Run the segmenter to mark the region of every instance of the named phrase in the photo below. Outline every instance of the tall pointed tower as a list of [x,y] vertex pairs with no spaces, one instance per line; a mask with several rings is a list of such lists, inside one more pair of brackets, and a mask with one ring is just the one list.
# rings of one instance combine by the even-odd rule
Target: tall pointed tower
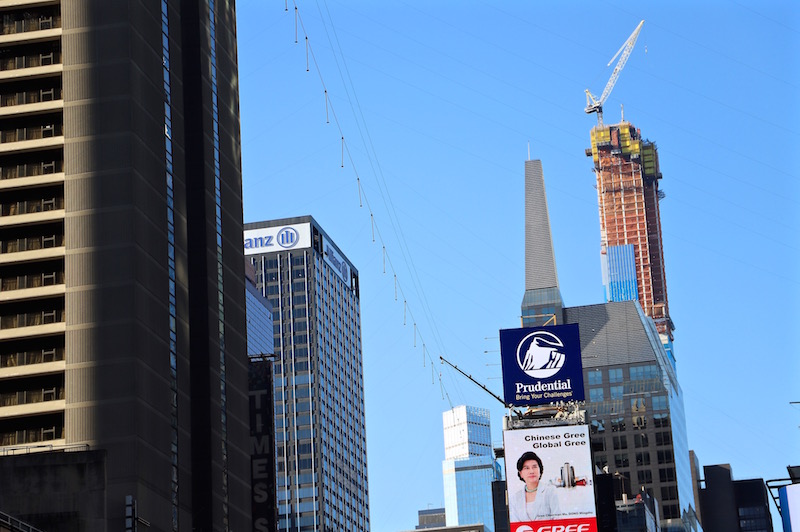
[[542,166],[541,160],[527,160],[525,164],[525,292],[522,304],[522,325],[526,327],[561,324],[562,319],[563,300],[560,292],[554,255]]
[[663,196],[658,183],[661,178],[656,144],[642,138],[640,130],[624,120],[617,124],[594,127],[591,132],[591,146],[585,153],[593,158],[596,177],[601,231],[601,261],[606,297],[608,302],[638,300],[646,315],[653,319],[665,345],[671,343],[673,326],[669,313],[660,220],[659,201]]

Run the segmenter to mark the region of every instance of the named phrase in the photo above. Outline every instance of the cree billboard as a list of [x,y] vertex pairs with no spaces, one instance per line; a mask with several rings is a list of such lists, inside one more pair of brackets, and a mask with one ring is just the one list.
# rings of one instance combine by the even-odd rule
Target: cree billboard
[[252,255],[286,250],[308,248],[311,246],[311,232],[309,223],[301,223],[292,225],[268,227],[264,228],[254,229],[244,231],[244,255]]
[[579,332],[577,324],[562,325],[500,330],[501,358],[505,401],[507,405],[520,406],[547,404],[559,401],[584,401],[584,393]]
[[503,433],[505,454],[507,496],[509,511],[510,532],[548,532],[559,531],[582,532],[597,532],[597,528],[590,444],[587,425],[564,425],[508,430]]

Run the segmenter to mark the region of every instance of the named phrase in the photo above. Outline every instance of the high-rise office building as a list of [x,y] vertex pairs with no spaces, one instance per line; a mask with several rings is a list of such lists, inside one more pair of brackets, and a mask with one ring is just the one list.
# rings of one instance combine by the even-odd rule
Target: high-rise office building
[[445,508],[438,508],[432,509],[418,510],[418,524],[415,528],[415,530],[420,530],[441,527],[446,527],[446,515]]
[[682,393],[675,369],[662,343],[653,321],[644,314],[637,302],[629,301],[564,308],[564,322],[579,324],[587,412],[594,463],[599,470],[626,477],[630,484],[629,500],[643,490],[658,501],[662,530],[688,531],[697,529],[697,524]]
[[770,509],[770,495],[763,479],[734,480],[730,464],[703,466],[703,479],[697,479],[696,485],[698,492],[700,510],[699,514],[705,532],[773,532],[773,524]]
[[585,153],[593,158],[599,207],[601,236],[601,263],[607,302],[638,300],[646,315],[653,319],[665,345],[671,342],[673,326],[669,314],[659,204],[663,194],[659,189],[660,170],[657,147],[654,143],[642,138],[640,130],[628,122],[623,121],[616,125],[594,126],[591,131],[591,146]]
[[[625,477],[634,493],[625,494],[632,498],[642,490],[658,501],[662,530],[689,531],[698,529],[682,396],[674,361],[652,317],[645,314],[637,298],[630,298],[623,301],[577,307],[563,307],[555,322],[579,324],[586,404],[593,458],[598,470]],[[552,284],[557,279],[552,262],[552,247],[542,176],[529,172],[526,164],[526,183],[530,180],[535,184],[529,189],[534,197],[526,198],[526,212],[526,220],[536,220],[534,232],[538,241],[535,246],[526,246],[526,255],[542,253],[543,258],[538,260],[526,256],[526,279],[539,277],[548,280],[533,289],[527,283],[525,300],[536,297],[540,300],[550,297]],[[523,325],[543,325],[541,321],[526,322],[526,308],[523,301]]]
[[245,253],[255,266],[257,286],[273,306],[275,356],[274,377],[278,518],[278,531],[347,531],[365,532],[369,530],[368,494],[358,271],[311,216],[245,224]]
[[492,481],[499,479],[500,474],[499,467],[493,457],[489,411],[481,408],[461,405],[443,413],[445,457],[443,468],[446,520],[447,526],[482,524],[487,532],[494,532],[494,515],[492,493]]
[[[0,467],[11,476],[1,479],[0,508],[44,529],[121,530],[134,526],[126,512],[135,510],[153,531],[248,529],[250,525],[250,497],[242,228],[242,208],[235,19],[234,3],[209,0],[163,0],[156,2],[24,0],[0,3],[3,27],[0,52],[0,328]],[[37,464],[49,467],[37,496],[26,489],[27,480],[42,470]],[[66,448],[82,453],[32,453]],[[85,477],[69,474],[87,465]],[[84,488],[92,497],[75,497]],[[69,495],[62,490],[76,481]]]

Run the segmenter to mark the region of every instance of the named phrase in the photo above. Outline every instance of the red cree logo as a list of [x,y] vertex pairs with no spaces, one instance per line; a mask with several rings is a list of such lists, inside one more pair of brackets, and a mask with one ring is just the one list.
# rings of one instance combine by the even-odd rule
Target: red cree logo
[[588,524],[572,524],[568,525],[548,525],[540,527],[535,532],[588,532],[590,529]]

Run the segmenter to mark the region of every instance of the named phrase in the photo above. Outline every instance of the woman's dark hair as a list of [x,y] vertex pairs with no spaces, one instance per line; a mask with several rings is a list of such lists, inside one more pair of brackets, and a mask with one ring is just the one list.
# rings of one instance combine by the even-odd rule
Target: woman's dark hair
[[518,460],[517,465],[518,477],[524,482],[520,474],[524,466],[524,463],[528,461],[533,460],[537,462],[540,470],[540,475],[544,472],[543,464],[540,458],[532,451],[525,452]]

